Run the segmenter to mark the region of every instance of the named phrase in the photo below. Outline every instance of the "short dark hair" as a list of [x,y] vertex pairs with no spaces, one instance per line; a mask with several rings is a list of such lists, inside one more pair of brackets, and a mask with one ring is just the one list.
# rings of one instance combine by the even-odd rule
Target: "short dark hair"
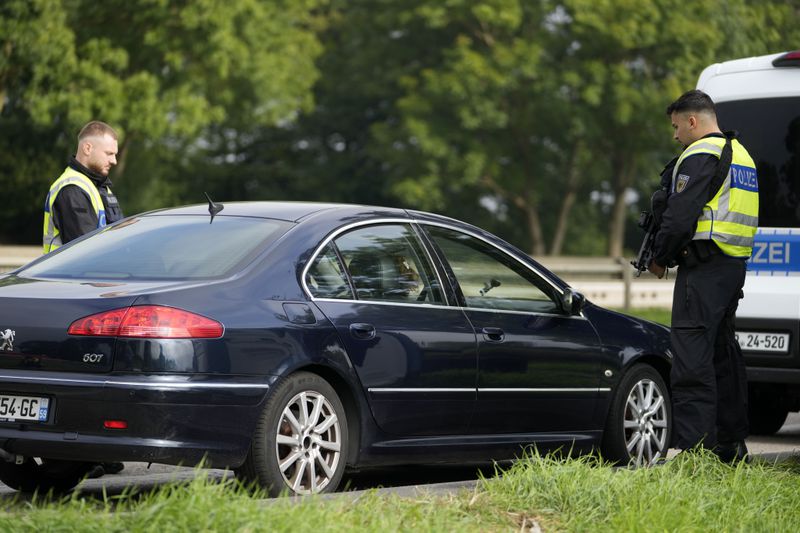
[[699,90],[690,90],[682,95],[667,107],[666,114],[670,117],[673,113],[690,112],[706,112],[716,116],[715,104],[711,98],[705,93]]
[[78,135],[78,141],[80,142],[88,137],[108,135],[115,140],[118,140],[118,136],[116,132],[112,127],[105,123],[100,121],[89,121],[80,131]]

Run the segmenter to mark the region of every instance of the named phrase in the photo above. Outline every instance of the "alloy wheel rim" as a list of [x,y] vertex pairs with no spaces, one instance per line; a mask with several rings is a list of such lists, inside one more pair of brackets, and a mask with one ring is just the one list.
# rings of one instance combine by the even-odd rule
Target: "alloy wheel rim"
[[296,494],[309,494],[321,492],[329,485],[337,470],[341,456],[342,436],[338,417],[331,404],[325,396],[315,391],[303,391],[294,396],[288,403],[282,413],[277,427],[276,452],[279,469],[286,485]]
[[623,425],[626,449],[630,457],[630,462],[636,466],[648,466],[655,463],[667,453],[667,435],[668,431],[667,408],[664,395],[655,382],[649,379],[642,379],[635,384],[631,390],[626,401]]

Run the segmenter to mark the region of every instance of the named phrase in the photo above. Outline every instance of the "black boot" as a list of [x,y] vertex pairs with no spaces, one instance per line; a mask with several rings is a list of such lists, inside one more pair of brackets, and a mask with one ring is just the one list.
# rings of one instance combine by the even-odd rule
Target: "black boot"
[[746,463],[750,463],[750,458],[748,450],[744,440],[739,440],[741,441],[719,443],[713,450],[722,462],[733,464],[744,461]]
[[94,479],[99,478],[104,476],[106,472],[102,464],[100,463],[96,463],[91,467],[87,473],[86,477],[90,479]]
[[116,474],[120,472],[124,469],[124,464],[121,462],[111,462],[109,463],[102,463],[103,468],[106,474]]

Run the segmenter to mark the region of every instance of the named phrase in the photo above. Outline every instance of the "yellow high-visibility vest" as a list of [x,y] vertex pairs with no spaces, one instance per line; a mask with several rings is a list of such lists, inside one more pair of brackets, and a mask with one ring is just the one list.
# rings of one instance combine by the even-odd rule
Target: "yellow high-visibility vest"
[[62,245],[60,232],[54,223],[52,211],[57,195],[65,186],[72,185],[77,186],[85,192],[90,200],[98,221],[97,228],[105,227],[106,223],[106,216],[103,202],[99,192],[93,182],[86,176],[69,167],[67,167],[60,177],[55,180],[51,186],[45,201],[44,210],[43,245],[43,249],[45,254],[56,249]]
[[[759,200],[758,195],[758,183],[755,165],[750,155],[737,139],[732,139],[732,159],[730,169],[722,185],[713,198],[704,206],[703,211],[697,222],[694,240],[712,240],[726,255],[743,258],[749,258],[752,252],[753,242],[758,225]],[[675,191],[679,180],[679,167],[688,156],[706,153],[720,158],[726,139],[721,137],[706,137],[696,141],[686,148],[679,158],[673,170],[672,183],[672,190]]]

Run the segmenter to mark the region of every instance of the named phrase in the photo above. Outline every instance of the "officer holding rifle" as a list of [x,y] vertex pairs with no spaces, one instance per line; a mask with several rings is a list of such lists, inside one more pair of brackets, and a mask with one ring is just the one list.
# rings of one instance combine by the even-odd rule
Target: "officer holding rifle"
[[717,123],[714,102],[704,92],[693,90],[684,94],[667,108],[674,130],[674,137],[685,149],[661,177],[667,189],[659,219],[660,227],[652,236],[652,260],[641,266],[662,279],[667,267],[677,264],[678,270],[673,297],[671,341],[674,358],[670,377],[673,398],[674,446],[683,450],[692,450],[701,447],[711,450],[723,461],[731,463],[747,459],[747,450],[744,440],[748,434],[746,373],[742,353],[735,338],[734,319],[745,278],[745,262],[751,253],[758,220],[758,185],[754,161],[733,133],[722,133]]

